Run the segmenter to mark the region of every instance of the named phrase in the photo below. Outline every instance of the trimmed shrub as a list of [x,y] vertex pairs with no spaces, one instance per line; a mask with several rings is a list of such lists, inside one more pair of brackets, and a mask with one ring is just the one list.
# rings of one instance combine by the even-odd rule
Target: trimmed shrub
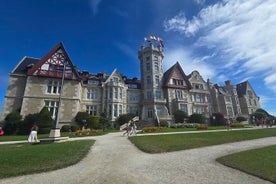
[[186,112],[179,110],[178,110],[174,112],[174,116],[175,122],[178,122],[183,123],[186,117],[187,118],[188,118],[188,114]]
[[63,125],[61,129],[61,132],[70,132],[71,128],[71,126],[69,125]]
[[72,125],[71,127],[71,131],[74,132],[76,132],[79,128],[80,127],[76,125]]
[[169,123],[167,121],[163,120],[161,121],[160,122],[160,126],[163,127],[168,127]]
[[192,114],[189,118],[189,123],[204,123],[204,119],[205,119],[203,115],[201,114],[196,113]]
[[242,116],[240,116],[236,118],[236,121],[240,122],[248,120],[244,117]]
[[93,129],[98,129],[99,128],[100,116],[90,116],[87,123],[88,128]]

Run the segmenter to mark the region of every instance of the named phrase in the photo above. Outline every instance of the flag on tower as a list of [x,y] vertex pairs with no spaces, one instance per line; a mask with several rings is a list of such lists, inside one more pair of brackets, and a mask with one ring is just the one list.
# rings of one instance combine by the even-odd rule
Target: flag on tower
[[151,42],[151,40],[157,41],[162,47],[164,47],[164,43],[162,39],[156,36],[152,35],[151,34],[149,38],[145,38],[144,37],[145,41]]

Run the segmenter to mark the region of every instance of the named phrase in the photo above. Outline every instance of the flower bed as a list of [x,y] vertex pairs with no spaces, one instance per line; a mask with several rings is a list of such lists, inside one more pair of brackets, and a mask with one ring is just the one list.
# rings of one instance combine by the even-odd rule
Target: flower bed
[[98,135],[102,133],[102,130],[95,130],[85,129],[83,130],[77,130],[75,133],[76,136],[93,136]]
[[144,127],[142,130],[142,132],[146,133],[157,132],[162,132],[163,131],[163,127]]
[[198,124],[197,130],[208,130],[208,126],[205,124],[200,124],[199,126]]

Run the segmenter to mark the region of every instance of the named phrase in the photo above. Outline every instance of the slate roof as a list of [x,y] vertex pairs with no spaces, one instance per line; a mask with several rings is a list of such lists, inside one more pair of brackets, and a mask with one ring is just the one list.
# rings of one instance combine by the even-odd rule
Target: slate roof
[[14,74],[27,74],[28,69],[32,68],[34,65],[40,61],[40,59],[33,58],[25,56],[18,64],[13,70],[11,73]]

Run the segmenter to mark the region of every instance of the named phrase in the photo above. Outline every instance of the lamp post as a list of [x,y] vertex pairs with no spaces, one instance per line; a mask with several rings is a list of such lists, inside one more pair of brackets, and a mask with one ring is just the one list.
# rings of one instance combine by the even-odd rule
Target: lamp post
[[64,63],[62,73],[61,85],[60,90],[58,102],[57,114],[56,115],[55,122],[55,126],[51,129],[49,137],[52,138],[56,138],[60,137],[60,130],[59,126],[60,112],[61,100],[63,89],[64,81],[65,73],[66,65],[66,61],[64,61]]

